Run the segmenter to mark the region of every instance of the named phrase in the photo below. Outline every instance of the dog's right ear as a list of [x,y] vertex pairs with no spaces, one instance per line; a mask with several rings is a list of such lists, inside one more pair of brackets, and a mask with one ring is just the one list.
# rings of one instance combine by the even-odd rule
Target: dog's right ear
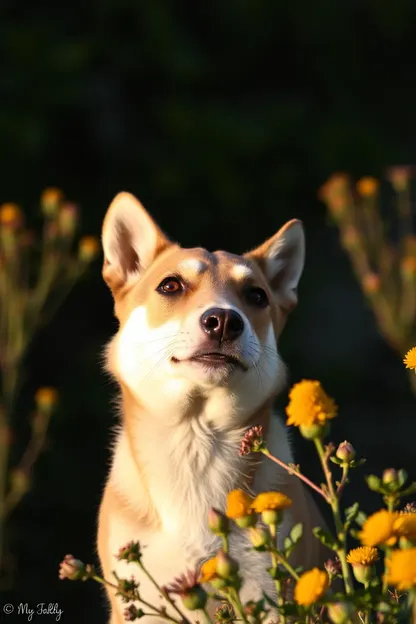
[[105,217],[102,232],[102,241],[104,253],[103,277],[114,294],[127,283],[140,277],[160,252],[167,248],[171,244],[141,204],[134,196],[123,191],[115,197],[110,206]]

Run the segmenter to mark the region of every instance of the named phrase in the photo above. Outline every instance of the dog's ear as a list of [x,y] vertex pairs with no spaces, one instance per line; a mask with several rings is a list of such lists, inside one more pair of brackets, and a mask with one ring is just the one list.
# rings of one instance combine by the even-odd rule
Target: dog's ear
[[301,221],[294,219],[285,224],[278,232],[259,247],[245,255],[246,257],[256,261],[260,266],[269,282],[278,302],[285,310],[289,311],[297,304],[297,287],[303,270],[305,258],[305,240],[303,228]]
[[138,200],[131,194],[122,192],[115,197],[108,210],[104,220],[102,232],[102,242],[104,253],[103,277],[113,294],[130,281],[139,277],[150,265],[159,253],[165,249],[171,244]]

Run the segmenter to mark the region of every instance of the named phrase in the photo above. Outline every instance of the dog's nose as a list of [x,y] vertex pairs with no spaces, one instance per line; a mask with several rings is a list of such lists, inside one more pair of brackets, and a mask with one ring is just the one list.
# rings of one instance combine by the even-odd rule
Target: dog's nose
[[203,329],[210,339],[219,341],[219,342],[236,340],[243,332],[244,328],[244,322],[242,317],[234,310],[218,308],[211,308],[202,315],[200,321]]

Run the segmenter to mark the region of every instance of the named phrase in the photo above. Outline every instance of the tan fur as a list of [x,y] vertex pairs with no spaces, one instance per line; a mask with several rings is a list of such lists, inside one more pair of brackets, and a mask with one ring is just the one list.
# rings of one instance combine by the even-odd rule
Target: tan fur
[[[159,596],[150,583],[133,568],[117,561],[115,554],[129,540],[138,540],[144,545],[143,562],[160,585],[168,584],[176,576],[197,567],[219,549],[218,539],[207,529],[207,513],[210,506],[224,508],[227,492],[234,488],[242,488],[252,493],[273,489],[284,491],[293,499],[293,506],[286,513],[278,540],[283,539],[295,522],[303,521],[306,537],[297,562],[309,568],[321,558],[317,541],[309,537],[312,526],[320,523],[317,508],[299,480],[262,456],[239,457],[238,450],[243,433],[253,425],[262,424],[270,451],[288,464],[293,461],[286,429],[272,414],[273,400],[284,384],[284,368],[277,351],[277,342],[286,321],[288,312],[296,303],[296,288],[303,264],[303,237],[298,221],[290,222],[261,247],[242,257],[221,251],[212,253],[200,248],[184,249],[169,241],[138,202],[127,194],[119,194],[110,207],[103,225],[104,266],[103,276],[113,293],[119,330],[108,346],[106,367],[120,384],[122,420],[116,442],[112,467],[105,489],[99,515],[98,550],[105,578],[110,578],[114,569],[122,576],[134,574],[140,581],[143,598],[160,605]],[[192,364],[192,353],[208,345],[206,336],[199,324],[200,315],[212,306],[238,311],[244,321],[244,333],[225,349],[231,349],[248,367],[231,372],[221,368],[215,370]],[[264,570],[270,564],[265,557],[245,553],[246,539],[240,532],[231,536],[231,552],[239,559],[241,572],[247,580],[242,590],[243,600],[259,599],[263,590],[274,593],[273,583]],[[162,295],[157,288],[166,277],[179,274],[185,290],[175,297]],[[260,287],[268,294],[269,306],[255,307],[244,294],[250,286]],[[121,624],[124,605],[110,590],[111,624]],[[188,612],[191,621],[201,618],[200,614]]]

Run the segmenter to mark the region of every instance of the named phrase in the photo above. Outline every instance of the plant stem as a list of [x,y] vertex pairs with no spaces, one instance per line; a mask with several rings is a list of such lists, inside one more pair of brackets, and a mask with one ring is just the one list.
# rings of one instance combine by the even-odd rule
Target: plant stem
[[[270,533],[273,541],[273,548],[270,552],[273,566],[277,570],[280,558],[277,556],[276,547],[276,542],[277,528],[275,524],[269,526]],[[274,581],[276,589],[277,599],[277,603],[279,607],[284,607],[284,597],[282,591],[282,585],[280,579],[275,578]],[[279,613],[279,618],[280,624],[286,624],[286,618],[284,613]]]
[[165,613],[162,613],[161,610],[155,607],[139,596],[132,596],[125,592],[120,591],[119,587],[117,585],[106,580],[97,575],[91,575],[89,578],[99,583],[107,586],[112,588],[116,590],[126,598],[132,602],[137,601],[151,609],[155,612],[154,615],[157,615],[167,620],[176,624],[182,624],[183,621],[187,622],[190,624],[188,620],[177,620],[176,618],[172,617]]
[[181,618],[184,623],[190,624],[189,620],[186,617],[176,605],[174,601],[170,598],[169,594],[162,589],[157,582],[150,573],[144,566],[141,562],[138,565],[153,585],[161,594],[170,605],[178,614]]
[[249,624],[248,620],[244,612],[244,609],[237,591],[235,588],[230,588],[226,594],[227,598],[231,604],[235,611],[240,617],[245,624]]
[[331,472],[328,465],[328,458],[320,438],[315,438],[314,441],[321,463],[327,484],[329,496],[329,501],[333,514],[337,536],[337,541],[339,545],[336,552],[340,560],[345,588],[347,594],[352,594],[354,589],[350,571],[346,558],[346,536],[340,512],[338,495],[334,488]]
[[203,609],[202,610],[204,615],[204,619],[207,624],[212,624],[212,619],[210,617],[206,608],[205,608]]
[[329,503],[331,502],[325,492],[304,475],[297,471],[292,468],[285,463],[274,456],[266,449],[262,449],[261,452],[270,459],[277,464],[285,469],[289,474],[297,477],[306,483],[310,487],[316,491]]

